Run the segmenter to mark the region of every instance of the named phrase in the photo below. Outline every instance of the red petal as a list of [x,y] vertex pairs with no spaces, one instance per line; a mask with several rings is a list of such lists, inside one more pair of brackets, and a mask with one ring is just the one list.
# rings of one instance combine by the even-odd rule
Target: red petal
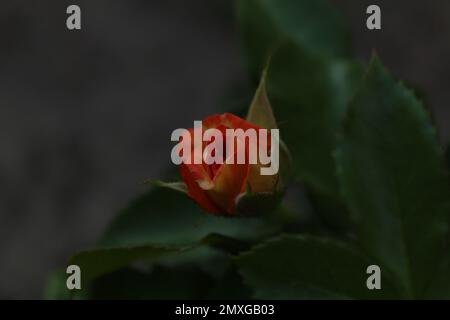
[[223,164],[217,172],[214,178],[214,188],[206,191],[210,199],[212,199],[224,212],[233,213],[235,205],[235,200],[237,196],[245,190],[247,178],[249,170],[249,164]]
[[222,115],[224,123],[227,124],[231,128],[235,128],[233,129],[240,128],[244,130],[244,131],[251,128],[256,130],[257,132],[260,127],[252,124],[241,118],[234,115],[230,113],[226,113]]
[[196,178],[196,174],[192,172],[192,169],[198,166],[203,166],[201,165],[192,165],[188,166],[183,163],[180,167],[180,171],[181,175],[187,186],[188,190],[188,195],[202,207],[206,211],[212,213],[220,213],[221,211],[212,201],[208,196],[204,189],[201,188]]
[[212,128],[216,128],[221,125],[225,125],[224,121],[226,121],[226,119],[224,119],[223,115],[219,115],[218,114],[207,117],[203,121],[203,126],[207,129]]

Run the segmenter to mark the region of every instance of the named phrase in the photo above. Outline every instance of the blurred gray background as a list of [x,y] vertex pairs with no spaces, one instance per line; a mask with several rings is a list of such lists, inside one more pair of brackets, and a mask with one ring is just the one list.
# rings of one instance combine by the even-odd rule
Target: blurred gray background
[[[240,54],[236,25],[233,19],[232,0],[79,0],[75,1],[49,0],[14,0],[0,3],[0,299],[41,298],[45,280],[49,272],[63,265],[74,251],[91,247],[117,211],[146,188],[141,182],[147,178],[156,178],[170,163],[170,133],[174,128],[190,126],[192,119],[198,119],[224,108],[245,103],[250,97],[238,91],[248,83]],[[447,142],[450,137],[450,40],[450,0],[421,1],[391,0],[378,1],[334,0],[335,5],[343,12],[354,35],[354,52],[361,60],[368,61],[374,47],[387,66],[398,76],[424,88],[439,127],[442,140]],[[368,31],[365,27],[366,9],[369,4],[379,4],[382,8],[383,31]],[[70,32],[65,28],[66,6],[77,3],[82,9],[82,31]],[[238,93],[226,98],[232,91]]]

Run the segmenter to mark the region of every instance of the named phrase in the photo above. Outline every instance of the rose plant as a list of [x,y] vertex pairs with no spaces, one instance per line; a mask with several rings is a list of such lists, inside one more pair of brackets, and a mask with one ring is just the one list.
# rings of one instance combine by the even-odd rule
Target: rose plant
[[[443,148],[438,139],[433,121],[414,91],[395,79],[375,55],[367,67],[351,59],[347,30],[340,15],[327,0],[237,0],[236,9],[243,49],[250,76],[254,79],[262,77],[244,120],[245,108],[226,108],[225,113],[205,117],[204,128],[279,128],[283,141],[280,145],[280,174],[269,176],[258,175],[259,164],[190,165],[181,164],[170,183],[152,180],[152,187],[117,216],[94,249],[75,254],[67,263],[79,265],[82,271],[82,291],[69,292],[65,287],[65,270],[54,273],[49,282],[46,296],[54,298],[321,298],[377,299],[450,298],[449,256],[448,245],[450,210],[450,181]],[[367,286],[370,266],[380,266],[381,289],[370,290]]]

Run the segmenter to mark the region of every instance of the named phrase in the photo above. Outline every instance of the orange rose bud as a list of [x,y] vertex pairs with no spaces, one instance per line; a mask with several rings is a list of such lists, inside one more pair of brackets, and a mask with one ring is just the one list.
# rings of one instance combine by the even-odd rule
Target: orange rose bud
[[[232,114],[227,113],[220,115],[214,115],[202,120],[202,133],[208,129],[218,129],[222,134],[222,140],[224,144],[224,150],[223,163],[216,163],[208,164],[204,160],[206,147],[215,141],[206,141],[202,140],[201,145],[194,143],[195,139],[191,139],[191,159],[198,158],[202,159],[201,163],[193,161],[183,161],[180,166],[180,173],[187,187],[188,195],[202,207],[205,211],[220,215],[238,215],[235,211],[237,197],[249,191],[253,193],[272,193],[276,191],[279,178],[277,173],[270,175],[261,175],[261,168],[263,167],[258,158],[256,162],[249,161],[250,157],[251,139],[246,139],[240,143],[235,139],[231,147],[225,144],[227,140],[227,129],[242,129],[245,133],[246,129],[254,129],[258,134],[262,128]],[[239,152],[245,154],[245,162],[237,161]],[[259,145],[260,135],[256,134],[258,144],[251,146],[259,152]],[[267,133],[267,146],[269,151],[271,144],[271,136]],[[190,129],[191,136],[199,133],[194,129]],[[226,161],[232,156],[235,161]],[[241,150],[244,145],[245,150]]]

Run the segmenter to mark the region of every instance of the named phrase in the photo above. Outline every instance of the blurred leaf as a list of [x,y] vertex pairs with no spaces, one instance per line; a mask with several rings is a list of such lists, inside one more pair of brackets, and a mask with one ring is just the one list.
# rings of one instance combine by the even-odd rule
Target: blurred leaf
[[106,275],[95,280],[90,288],[91,298],[98,299],[199,299],[205,297],[210,289],[214,284],[213,280],[209,275],[197,268],[193,267],[181,267],[173,268],[155,265],[150,272],[146,272],[135,270],[129,268],[120,270],[110,274]]
[[221,217],[203,213],[199,207],[185,195],[165,188],[155,188],[135,201],[116,218],[107,231],[100,243],[101,247],[143,246],[147,245],[167,247],[183,247],[199,243],[210,234],[216,234],[242,241],[254,241],[272,234],[279,230],[279,226],[272,224],[265,217],[251,218]]
[[66,284],[67,277],[66,273],[62,270],[58,270],[51,273],[48,278],[47,281],[44,292],[44,298],[47,300],[67,300],[71,299],[71,292],[67,289]]
[[437,141],[436,133],[425,110],[411,92],[392,78],[384,68],[376,56],[370,66],[362,86],[353,101],[343,124],[343,131],[337,154],[338,171],[345,195],[358,228],[359,236],[362,245],[375,260],[379,262],[383,272],[392,273],[401,284],[405,297],[416,297],[423,293],[430,277],[435,271],[445,238],[450,213],[449,208],[450,190],[443,157],[443,153]]
[[447,164],[447,168],[450,172],[450,144],[448,144],[445,151],[446,162]]
[[193,267],[197,268],[215,280],[211,285],[206,296],[202,297],[209,299],[247,299],[251,297],[251,292],[249,288],[243,284],[242,278],[237,272],[231,256],[225,252],[207,247],[203,246],[175,256],[170,256],[161,260],[161,265],[177,270],[180,268]]
[[[272,58],[267,77],[268,92],[280,129],[281,137],[289,148],[292,156],[292,169],[297,177],[301,178],[306,185],[310,189],[321,198],[327,197],[330,203],[336,203],[336,208],[340,207],[340,195],[333,156],[336,145],[336,138],[342,117],[345,112],[348,103],[362,77],[361,66],[343,61],[328,60],[308,54],[305,50],[292,44],[287,44],[276,51]],[[343,225],[346,220],[345,211],[330,210],[325,218],[331,222],[338,222]]]
[[227,252],[208,246],[199,246],[186,251],[184,251],[176,255],[170,255],[159,259],[158,264],[169,268],[176,269],[190,266],[198,268],[215,279],[221,278],[226,270],[228,269],[232,262],[231,259],[231,255]]
[[[174,254],[149,255],[145,254],[132,257],[125,262],[122,255],[117,256],[117,250],[101,250],[94,252],[89,259],[84,259],[85,263],[81,265],[82,270],[88,270],[88,273],[82,271],[83,283],[83,289],[74,293],[84,293],[74,298],[89,299],[195,299],[209,297],[214,288],[219,286],[231,265],[230,254],[208,247],[200,245],[182,250],[176,250]],[[111,256],[104,259],[104,251],[110,252]],[[119,262],[124,262],[119,269],[115,259],[119,259]],[[204,241],[215,241],[210,239],[212,235]],[[132,252],[140,248],[130,248]],[[110,265],[115,265],[114,271]],[[103,259],[105,263],[98,263]]]
[[79,252],[68,263],[80,266],[82,273],[82,286],[86,287],[92,280],[127,266],[137,261],[143,261],[152,263],[164,260],[168,256],[177,255],[204,245],[221,249],[227,252],[236,253],[249,247],[246,242],[256,241],[262,237],[269,236],[278,230],[278,226],[260,218],[231,218],[219,217],[202,213],[195,203],[185,195],[173,190],[165,188],[155,188],[137,200],[116,219],[108,230],[100,243],[100,248],[94,250]]
[[326,56],[346,56],[349,51],[349,37],[341,16],[326,0],[237,0],[237,13],[244,52],[250,68],[255,77],[259,77],[268,60],[271,53],[282,41],[289,41],[298,44],[315,54]]
[[82,300],[89,299],[90,295],[89,290],[87,286],[82,286],[81,290],[76,289],[68,290],[66,282],[69,276],[64,270],[59,270],[52,273],[47,280],[44,292],[44,298],[47,300]]
[[284,236],[278,239],[272,240],[256,247],[251,251],[242,254],[236,258],[238,269],[244,278],[244,282],[254,289],[256,298],[269,299],[339,299],[358,298],[362,299],[379,298],[393,298],[395,294],[386,278],[382,278],[381,283],[382,290],[368,290],[366,286],[367,275],[366,270],[370,263],[355,252],[342,244],[330,240],[301,236]]
[[234,299],[249,298],[251,291],[242,283],[242,279],[235,269],[229,266],[217,279],[197,266],[191,264],[174,266],[156,265],[149,270],[139,270],[135,268],[127,268],[102,276],[95,280],[89,288],[89,299],[206,299]]
[[316,192],[310,190],[307,194],[315,215],[318,217],[320,223],[333,237],[345,240],[354,236],[354,227],[351,221],[348,209],[344,201],[338,200],[327,195]]
[[233,300],[250,299],[252,295],[252,291],[244,284],[241,275],[237,271],[234,266],[230,266],[224,273],[222,277],[213,285],[208,293],[207,299],[222,299]]
[[447,253],[440,263],[439,267],[436,271],[432,276],[432,280],[429,285],[427,289],[426,294],[420,298],[433,299],[450,299],[450,255]]
[[356,86],[360,81],[362,74],[360,66],[340,61],[331,61],[312,56],[302,49],[291,44],[288,44],[277,50],[272,59],[268,74],[268,91],[281,131],[282,137],[290,149],[293,157],[295,173],[303,178],[305,182],[326,194],[332,194],[337,196],[338,192],[334,161],[332,156],[335,146],[337,132],[343,115]]
[[155,261],[162,257],[171,254],[179,253],[192,248],[184,248],[148,246],[142,246],[138,247],[128,247],[101,249],[96,249],[88,251],[83,251],[70,258],[69,265],[78,265],[81,270],[82,288],[89,284],[90,281],[102,275],[115,271],[128,265],[133,262],[145,260],[148,261]]

